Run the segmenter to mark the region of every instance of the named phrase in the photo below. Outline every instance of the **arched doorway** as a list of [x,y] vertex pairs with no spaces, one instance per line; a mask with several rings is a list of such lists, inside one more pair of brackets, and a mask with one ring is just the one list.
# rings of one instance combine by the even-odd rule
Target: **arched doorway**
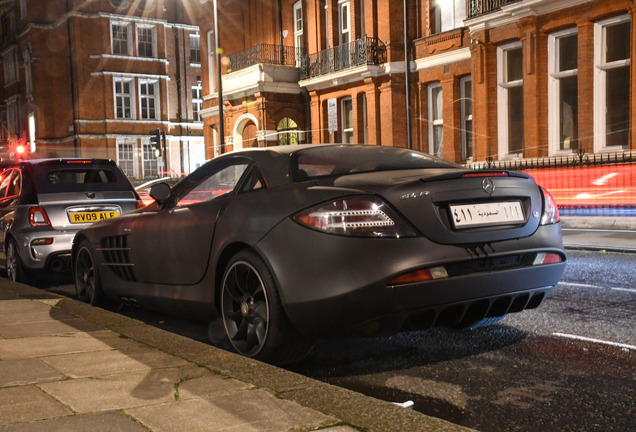
[[279,145],[295,145],[299,143],[299,139],[298,126],[296,122],[290,118],[286,117],[279,122],[277,126],[278,142]]
[[243,114],[237,121],[235,124],[233,134],[233,150],[239,150],[245,148],[258,147],[256,139],[256,132],[258,129],[258,120],[251,114]]

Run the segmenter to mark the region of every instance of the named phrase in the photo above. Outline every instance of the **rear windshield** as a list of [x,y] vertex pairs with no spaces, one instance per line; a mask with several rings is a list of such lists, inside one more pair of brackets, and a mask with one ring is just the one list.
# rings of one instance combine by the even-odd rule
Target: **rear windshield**
[[424,169],[458,167],[454,164],[424,153],[401,148],[366,145],[343,145],[318,147],[302,150],[294,154],[292,160],[292,175],[295,181],[301,181],[328,176],[336,176],[345,174],[397,170]]
[[126,179],[116,166],[100,165],[63,165],[58,164],[54,165],[37,165],[33,166],[34,176],[39,193],[73,192],[94,191],[130,191],[131,187]]

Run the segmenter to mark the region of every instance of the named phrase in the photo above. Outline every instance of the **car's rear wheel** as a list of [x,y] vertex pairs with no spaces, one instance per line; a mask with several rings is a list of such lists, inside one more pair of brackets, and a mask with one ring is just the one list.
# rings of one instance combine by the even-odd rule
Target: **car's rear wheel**
[[288,363],[302,359],[311,352],[312,344],[298,335],[285,314],[280,299],[275,281],[268,267],[258,255],[251,251],[241,251],[229,263],[224,274],[221,295],[221,311],[225,332],[234,350],[242,355],[260,360],[278,364]]
[[80,244],[74,260],[74,277],[77,296],[79,300],[93,305],[97,305],[101,302],[103,295],[101,289],[101,285],[98,268],[95,265],[94,256],[94,252],[88,241],[84,240]]
[[10,239],[7,245],[6,254],[6,263],[5,263],[7,274],[7,278],[13,281],[24,283],[27,283],[27,274],[23,266],[18,250],[16,241],[14,239]]

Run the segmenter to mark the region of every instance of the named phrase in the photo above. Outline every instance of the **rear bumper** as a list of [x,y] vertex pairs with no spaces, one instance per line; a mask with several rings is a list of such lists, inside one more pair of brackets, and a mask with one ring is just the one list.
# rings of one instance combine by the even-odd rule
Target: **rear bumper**
[[[277,280],[285,310],[291,322],[302,334],[312,337],[355,336],[393,333],[405,330],[424,329],[436,326],[465,326],[489,316],[500,316],[538,306],[558,282],[565,268],[565,255],[558,224],[539,228],[531,237],[491,243],[486,245],[440,245],[422,237],[407,239],[362,239],[328,235],[309,230],[291,222],[275,228],[258,246],[261,255],[268,260]],[[521,254],[535,254],[543,252],[553,252],[563,256],[564,262],[554,264],[526,265],[500,270],[480,269],[467,274],[397,286],[389,286],[389,281],[400,274],[427,267],[474,261],[486,257],[503,257]],[[289,238],[297,239],[290,243]]]
[[[70,258],[73,238],[78,230],[38,230],[36,231],[24,231],[16,234],[15,236],[18,240],[18,250],[23,265],[26,270],[40,271],[41,270],[64,271],[70,270]],[[37,244],[44,243],[48,239],[52,240],[50,244]]]

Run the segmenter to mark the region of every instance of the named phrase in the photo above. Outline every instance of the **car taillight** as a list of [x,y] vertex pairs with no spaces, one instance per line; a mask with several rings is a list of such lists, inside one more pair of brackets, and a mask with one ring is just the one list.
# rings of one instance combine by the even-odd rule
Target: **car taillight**
[[560,217],[557,205],[554,199],[547,190],[540,186],[541,191],[543,195],[543,211],[540,223],[541,225],[545,225],[554,224],[560,221]]
[[33,207],[29,208],[29,221],[31,226],[36,227],[50,227],[51,223],[47,214],[44,208],[39,206],[37,207]]
[[295,220],[304,225],[323,232],[348,236],[363,237],[388,237],[395,238],[416,236],[417,234],[409,225],[399,219],[397,214],[393,211],[379,198],[368,196],[343,198],[322,204],[304,211],[294,217]]
[[559,263],[564,261],[563,256],[557,253],[549,252],[544,252],[542,253],[538,253],[533,261],[533,265],[537,265],[552,264]]
[[391,286],[412,283],[422,282],[430,280],[448,278],[449,276],[445,267],[443,266],[438,266],[436,267],[426,268],[403,274],[391,280],[387,285]]

